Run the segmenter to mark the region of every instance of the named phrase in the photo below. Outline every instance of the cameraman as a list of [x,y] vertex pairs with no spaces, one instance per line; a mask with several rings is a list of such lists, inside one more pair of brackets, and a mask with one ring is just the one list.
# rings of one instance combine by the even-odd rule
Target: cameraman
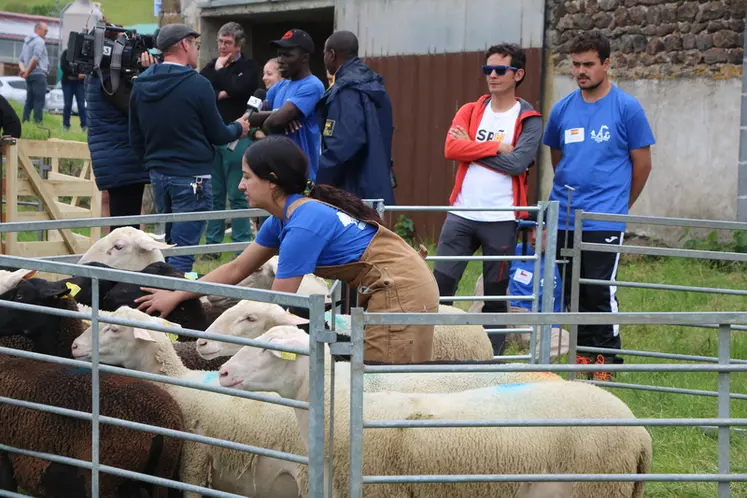
[[[245,37],[243,28],[237,22],[230,22],[219,28],[217,40],[220,56],[209,62],[199,73],[210,81],[215,91],[219,111],[225,123],[230,123],[243,115],[247,108],[247,102],[259,85],[260,73],[256,62],[242,53]],[[216,158],[212,171],[213,210],[224,210],[227,198],[231,209],[248,209],[248,202],[238,186],[242,178],[241,166],[243,153],[251,142],[248,136],[238,141],[216,147]],[[249,218],[232,218],[231,242],[249,242],[251,234]],[[212,220],[207,223],[206,236],[206,244],[222,244],[225,234],[225,220]],[[205,259],[218,259],[220,254],[205,254]]]
[[[137,154],[144,159],[145,167],[149,170],[157,212],[162,213],[209,211],[212,207],[211,173],[215,157],[214,145],[223,145],[245,136],[249,129],[248,116],[244,115],[226,126],[218,110],[214,91],[210,82],[194,70],[198,63],[199,51],[199,34],[184,24],[170,24],[161,28],[156,41],[157,48],[164,54],[164,62],[150,67],[134,81],[130,102],[130,144]],[[205,226],[205,221],[166,223],[166,241],[177,246],[198,245]],[[185,273],[192,271],[194,255],[168,257],[167,262]]]
[[[102,192],[102,216],[136,216],[141,214],[144,188],[150,180],[141,158],[130,147],[127,103],[130,89],[129,85],[123,81],[117,91],[112,96],[105,92],[102,85],[111,90],[110,76],[107,70],[103,75],[103,82],[95,72],[88,75],[85,81],[85,96],[87,116],[88,143],[97,188]],[[141,56],[140,65],[147,66],[154,64],[153,57],[145,51]],[[120,32],[107,29],[104,36],[113,42]],[[134,228],[139,228],[139,224],[131,224]],[[119,226],[110,226],[111,231]],[[117,27],[109,22],[107,26]]]

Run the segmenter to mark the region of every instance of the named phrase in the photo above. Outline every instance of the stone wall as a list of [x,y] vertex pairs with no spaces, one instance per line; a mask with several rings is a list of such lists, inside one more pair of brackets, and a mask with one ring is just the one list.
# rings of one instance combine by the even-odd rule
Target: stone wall
[[743,38],[746,0],[699,1],[695,0],[548,0],[548,40],[553,50],[554,66],[562,73],[570,71],[570,59],[566,51],[573,37],[584,30],[599,29],[609,36],[612,44],[612,70],[616,78],[661,78],[707,76],[726,79],[741,75],[744,39]]

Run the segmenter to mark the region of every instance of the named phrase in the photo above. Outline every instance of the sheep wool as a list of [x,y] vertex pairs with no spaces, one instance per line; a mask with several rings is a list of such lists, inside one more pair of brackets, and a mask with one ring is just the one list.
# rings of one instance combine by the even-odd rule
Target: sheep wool
[[[91,413],[91,383],[90,370],[18,358],[0,358],[0,396]],[[0,404],[0,444],[90,461],[91,422],[6,404]],[[180,439],[104,424],[100,425],[100,462],[104,464],[168,479],[176,478],[182,443]],[[100,411],[101,415],[177,430],[184,430],[181,410],[174,400],[158,386],[147,382],[105,373],[100,373]],[[17,485],[33,496],[43,497],[76,496],[90,496],[91,472],[86,470],[12,454],[8,457],[13,468]],[[140,496],[141,483],[102,472],[100,479],[100,497],[107,498],[126,496]],[[155,487],[150,497],[167,498],[168,487]]]
[[[612,473],[645,474],[651,470],[652,442],[648,431],[641,426],[621,427],[504,427],[462,428],[367,429],[363,433],[363,475],[380,475],[591,473],[606,474]],[[499,420],[636,418],[626,404],[610,393],[590,384],[564,381],[505,384],[446,394],[385,392],[363,393],[363,420]],[[279,354],[266,355],[253,348],[244,348],[222,367],[222,385],[258,386],[306,402],[309,396],[308,357],[299,356],[291,361]],[[496,498],[515,498],[521,483],[495,483],[401,484],[380,484],[363,486],[365,498],[408,498],[418,496],[433,498],[471,498],[477,496]],[[343,497],[349,488],[349,452],[350,396],[349,387],[335,383],[334,414],[334,491]],[[644,486],[642,482],[575,482],[573,498],[642,498]],[[257,339],[293,347],[308,347],[308,335],[291,327],[276,327]],[[308,468],[301,467],[299,486],[306,497]],[[295,410],[299,426],[307,427],[309,414],[305,410]],[[325,381],[325,400],[329,408],[331,382]]]

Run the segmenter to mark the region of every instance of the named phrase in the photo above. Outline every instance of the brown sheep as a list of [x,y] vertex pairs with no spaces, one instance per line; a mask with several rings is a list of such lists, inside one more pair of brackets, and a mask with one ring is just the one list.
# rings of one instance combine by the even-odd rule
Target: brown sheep
[[[0,355],[0,396],[54,405],[91,413],[91,383],[90,370]],[[90,422],[0,403],[0,443],[12,446],[90,460]],[[182,440],[101,424],[101,462],[126,469],[172,479],[177,476]],[[183,430],[181,410],[164,390],[146,381],[113,375],[101,374],[101,414],[177,430]],[[81,320],[42,313],[0,307],[0,328],[4,333],[24,334],[0,336],[0,347],[31,351],[71,358],[71,344],[84,330]],[[0,489],[15,491],[17,485],[39,497],[89,496],[90,472],[64,465],[15,454],[2,453],[0,457]],[[77,305],[65,283],[30,278],[1,295],[0,299],[75,311]],[[106,474],[101,474],[101,496],[121,497],[140,496],[139,488],[150,489],[151,485]],[[169,491],[159,486],[147,495],[165,497]]]

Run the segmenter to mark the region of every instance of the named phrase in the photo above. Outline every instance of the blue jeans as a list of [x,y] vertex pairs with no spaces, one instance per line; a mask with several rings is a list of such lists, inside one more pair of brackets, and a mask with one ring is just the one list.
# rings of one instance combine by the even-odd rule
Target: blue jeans
[[63,125],[66,129],[70,127],[70,119],[72,111],[73,97],[76,99],[81,128],[86,128],[87,124],[85,102],[85,95],[84,80],[62,80],[61,84],[64,98],[63,119]]
[[[150,170],[150,176],[156,209],[159,214],[209,211],[212,207],[212,192],[210,179],[202,179],[202,188],[195,193],[192,186],[195,181],[195,177],[180,177],[164,175],[154,170]],[[198,245],[206,225],[206,221],[190,221],[184,222],[166,223],[166,242],[180,246],[189,246]],[[193,255],[167,257],[167,263],[186,273],[191,272],[195,259]]]
[[23,122],[29,121],[32,109],[34,112],[34,121],[38,123],[42,123],[46,94],[46,75],[42,73],[33,73],[27,77],[27,95],[23,113]]

